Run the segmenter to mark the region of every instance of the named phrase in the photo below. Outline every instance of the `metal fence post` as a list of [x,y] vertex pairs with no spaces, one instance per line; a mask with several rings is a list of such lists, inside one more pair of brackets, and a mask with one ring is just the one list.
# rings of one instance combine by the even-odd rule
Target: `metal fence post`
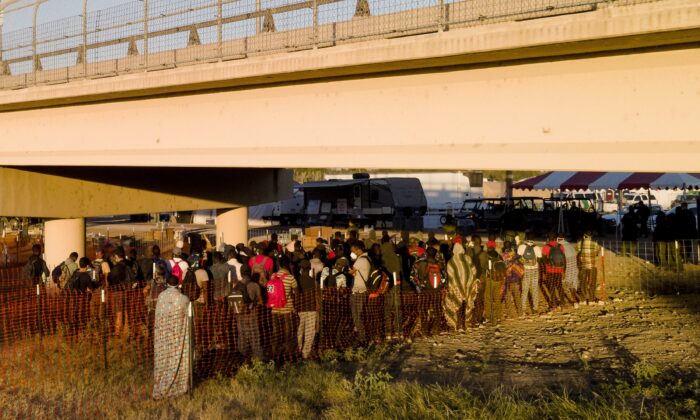
[[445,5],[444,0],[439,0],[439,4],[438,23],[438,32],[442,32],[444,31],[445,23]]
[[144,5],[143,12],[143,40],[144,44],[143,49],[144,63],[144,67],[147,71],[148,67],[148,56],[149,52],[148,47],[148,0],[143,0]]
[[87,76],[87,6],[88,0],[83,0],[83,21],[82,34],[83,40],[82,51],[83,77],[86,78]]
[[217,0],[217,40],[218,56],[221,60],[223,57],[223,49],[222,45],[223,41],[223,32],[222,23],[223,15],[222,17],[223,11],[223,0]]
[[34,83],[36,86],[37,82],[37,73],[41,68],[41,63],[39,58],[37,55],[37,20],[38,10],[41,2],[36,2],[33,9],[32,34],[32,53],[33,63]]
[[313,0],[312,8],[313,18],[313,45],[314,49],[318,48],[319,33],[318,16],[318,2],[317,0]]
[[41,337],[43,336],[43,332],[41,316],[41,304],[40,289],[40,285],[38,284],[36,285],[37,303],[37,308],[36,313],[37,319],[37,323],[39,335]]
[[103,358],[104,370],[108,369],[108,353],[107,349],[108,331],[108,325],[106,309],[106,301],[105,290],[103,287],[101,290],[101,306],[102,324],[101,322],[102,330],[102,342]]
[[188,391],[189,397],[192,398],[193,394],[192,390],[194,383],[194,374],[193,376],[195,354],[194,345],[195,345],[194,338],[194,327],[193,306],[192,302],[189,302],[188,311],[189,335],[188,339],[189,343],[188,366],[189,364],[189,376],[188,380],[189,384]]
[[256,10],[255,8],[256,16],[256,29],[255,34],[257,35],[260,33],[261,29],[261,17],[260,13],[261,9],[261,0],[256,0]]

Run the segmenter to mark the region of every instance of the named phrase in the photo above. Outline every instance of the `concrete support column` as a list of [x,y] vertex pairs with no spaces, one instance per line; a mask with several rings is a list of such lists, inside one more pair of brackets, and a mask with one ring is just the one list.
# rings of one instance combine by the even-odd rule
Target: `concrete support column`
[[241,207],[235,209],[224,211],[217,211],[216,227],[217,243],[217,248],[223,243],[234,245],[241,243],[247,244],[248,240],[248,207]]
[[70,253],[76,251],[80,257],[85,256],[85,219],[79,218],[77,219],[62,219],[47,221],[44,224],[44,252],[46,256],[47,265],[51,268],[56,266],[67,259]]

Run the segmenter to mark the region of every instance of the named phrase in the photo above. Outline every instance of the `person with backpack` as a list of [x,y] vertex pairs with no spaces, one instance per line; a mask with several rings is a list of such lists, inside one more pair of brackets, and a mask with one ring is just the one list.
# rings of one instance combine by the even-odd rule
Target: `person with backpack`
[[232,294],[240,296],[241,301],[240,306],[236,315],[236,320],[238,335],[238,350],[244,358],[254,357],[261,361],[264,357],[260,335],[260,326],[258,322],[258,309],[263,303],[263,292],[259,282],[259,273],[253,274],[248,266],[241,267],[241,277],[232,291]]
[[136,260],[138,265],[139,275],[143,278],[139,278],[139,280],[145,280],[149,282],[154,278],[154,267],[162,261],[164,262],[160,256],[160,249],[158,245],[154,245],[151,249],[151,257],[142,256]]
[[304,359],[308,359],[312,349],[317,330],[317,316],[318,310],[316,288],[316,282],[311,269],[311,263],[307,260],[300,261],[299,288],[299,323],[297,335],[298,341],[298,349]]
[[172,252],[173,257],[169,262],[169,266],[171,275],[177,277],[179,280],[181,286],[185,274],[189,268],[189,264],[182,258],[182,246],[184,246],[183,241],[178,241],[175,247]]
[[41,256],[42,250],[41,245],[35,243],[32,247],[32,254],[23,269],[22,272],[23,279],[31,279],[32,283],[32,286],[36,286],[42,282],[42,278],[45,279],[49,278],[50,272],[46,263]]
[[364,244],[361,240],[355,240],[351,245],[351,258],[354,262],[352,268],[349,272],[353,279],[352,294],[350,297],[351,311],[354,326],[354,330],[358,344],[363,345],[366,341],[366,332],[363,318],[364,314],[364,309],[368,296],[367,284],[372,270],[372,264],[370,258],[366,254]]
[[548,297],[549,310],[552,311],[556,309],[561,311],[565,295],[563,288],[563,278],[566,268],[566,257],[564,248],[557,242],[556,235],[552,233],[548,236],[548,243],[544,245],[542,252],[545,265],[545,275],[544,284]]
[[[539,302],[539,275],[540,271],[539,266],[539,262],[542,258],[542,249],[538,246],[531,239],[526,236],[525,242],[518,247],[518,253],[521,257],[524,269],[521,291],[521,312],[524,316],[527,308],[529,308],[529,314],[535,314],[538,312]],[[528,305],[528,294],[531,298],[532,306]]]
[[565,292],[568,291],[567,300],[573,303],[573,308],[579,308],[579,302],[578,292],[579,284],[578,253],[574,246],[564,238],[558,238],[557,241],[564,249],[566,261],[566,266],[563,281],[563,285]]
[[227,273],[227,281],[231,283],[231,287],[235,286],[237,281],[242,278],[242,270],[244,266],[250,269],[250,267],[248,264],[244,264],[241,260],[241,254],[239,254],[235,248],[228,250],[227,261],[228,269],[229,273]]
[[[261,286],[266,287],[267,281],[270,279],[274,269],[274,262],[272,258],[266,255],[266,249],[261,243],[256,250],[256,256],[250,259],[248,263],[253,274],[258,273],[260,277],[260,282]],[[290,261],[288,257],[286,261]]]
[[66,285],[65,289],[68,290],[78,291],[82,293],[93,290],[98,286],[93,280],[90,270],[91,266],[90,260],[86,257],[81,257],[78,263],[79,268],[71,277],[71,278]]
[[312,277],[318,282],[324,269],[324,264],[322,252],[319,250],[314,250],[312,254],[312,259],[309,261],[312,273]]
[[323,288],[345,288],[349,286],[348,277],[348,269],[349,263],[345,256],[336,260],[334,265],[331,267],[324,267],[320,278],[320,282],[323,286]]
[[79,256],[77,252],[72,252],[66,260],[54,268],[52,275],[53,279],[58,285],[60,289],[64,289],[66,285],[73,275],[79,268],[77,261]]
[[[273,358],[278,361],[290,359],[294,358],[295,353],[297,349],[297,339],[294,329],[294,318],[295,312],[294,299],[294,295],[298,288],[297,281],[291,273],[291,260],[284,255],[279,258],[280,269],[270,277],[265,286],[267,290],[267,307],[271,309],[272,329],[272,333],[271,346]],[[260,273],[251,269],[253,274]]]

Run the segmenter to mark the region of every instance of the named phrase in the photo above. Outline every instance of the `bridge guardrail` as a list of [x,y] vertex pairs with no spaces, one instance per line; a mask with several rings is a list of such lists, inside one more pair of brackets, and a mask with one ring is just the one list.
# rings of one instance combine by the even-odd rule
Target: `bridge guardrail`
[[[611,5],[628,5],[662,0],[390,0],[284,0],[267,5],[227,0],[145,0],[130,2],[102,10],[88,11],[89,0],[83,0],[83,14],[5,33],[0,39],[0,89],[16,89],[45,84],[64,83],[77,79],[106,77],[127,73],[163,69],[206,62],[240,59],[252,56],[333,46],[338,44],[422,34],[507,21],[518,21],[591,11]],[[41,6],[39,2],[31,8],[34,22]],[[20,7],[5,10],[8,19]]]

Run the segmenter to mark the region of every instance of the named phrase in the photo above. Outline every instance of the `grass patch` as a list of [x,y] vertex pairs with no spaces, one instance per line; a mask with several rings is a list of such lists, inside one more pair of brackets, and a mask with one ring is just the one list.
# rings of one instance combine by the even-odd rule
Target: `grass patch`
[[193,396],[158,402],[150,400],[152,371],[149,362],[138,357],[124,357],[124,349],[112,345],[109,357],[118,361],[106,371],[91,339],[68,346],[58,338],[46,338],[5,353],[0,365],[0,404],[3,416],[27,418],[194,418],[221,419],[234,417],[253,418],[322,418],[342,420],[376,418],[481,418],[506,419],[581,418],[627,419],[640,418],[695,418],[699,417],[700,383],[697,373],[662,371],[649,362],[639,362],[631,367],[627,378],[597,386],[589,397],[550,392],[527,398],[502,387],[488,393],[457,385],[440,385],[398,381],[380,367],[382,360],[397,349],[388,346],[326,353],[323,360],[280,367],[259,362],[243,366],[234,377],[217,377],[203,381],[193,390]]

